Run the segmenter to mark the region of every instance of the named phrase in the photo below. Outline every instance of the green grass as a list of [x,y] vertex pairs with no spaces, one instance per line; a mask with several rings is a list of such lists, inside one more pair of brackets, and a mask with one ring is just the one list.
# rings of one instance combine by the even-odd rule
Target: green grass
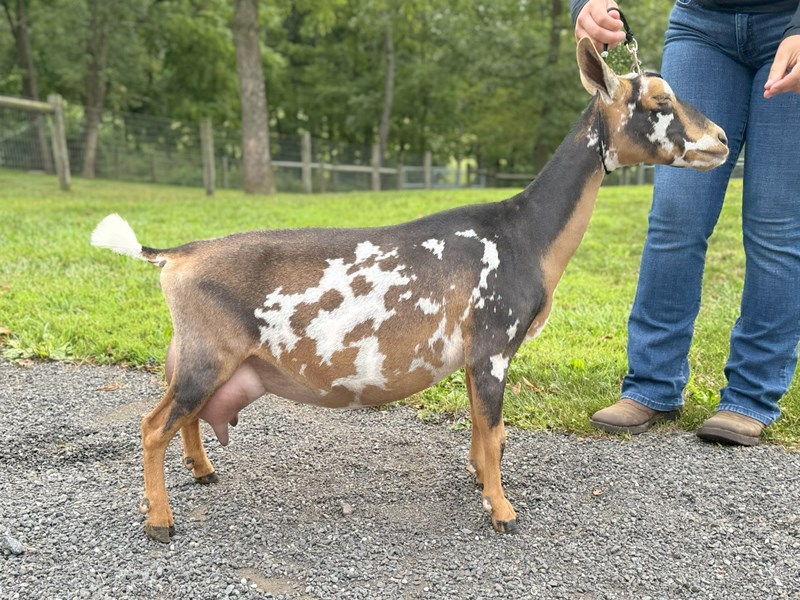
[[[466,203],[500,200],[514,192],[506,190],[466,190],[333,194],[309,196],[283,194],[268,198],[255,198],[224,190],[209,200],[201,190],[75,179],[72,193],[59,193],[54,178],[0,170],[0,356],[6,359],[54,359],[160,368],[171,333],[169,315],[159,289],[158,270],[151,265],[92,248],[87,241],[93,228],[107,213],[120,212],[134,227],[141,242],[154,247],[169,247],[191,240],[251,229],[320,226],[372,226],[395,223]],[[547,327],[537,339],[524,345],[511,365],[505,405],[506,422],[521,427],[592,434],[587,416],[616,399],[625,367],[626,321],[634,293],[651,192],[649,187],[603,188],[587,235],[558,287],[555,306]],[[741,185],[734,181],[709,251],[702,308],[698,319],[691,357],[692,373],[685,410],[678,426],[694,430],[713,410],[724,379],[722,370],[727,355],[729,331],[738,312],[744,264],[740,230]],[[467,406],[462,373],[458,373],[410,400],[424,416],[446,413],[465,424]],[[784,416],[768,430],[768,439],[789,446],[800,446],[800,394],[794,385],[782,402]]]

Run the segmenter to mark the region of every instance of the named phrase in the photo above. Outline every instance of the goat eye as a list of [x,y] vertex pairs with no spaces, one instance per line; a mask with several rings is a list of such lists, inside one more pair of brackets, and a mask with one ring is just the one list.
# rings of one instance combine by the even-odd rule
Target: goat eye
[[666,95],[658,95],[653,98],[660,108],[668,106],[671,104],[671,100],[670,96]]

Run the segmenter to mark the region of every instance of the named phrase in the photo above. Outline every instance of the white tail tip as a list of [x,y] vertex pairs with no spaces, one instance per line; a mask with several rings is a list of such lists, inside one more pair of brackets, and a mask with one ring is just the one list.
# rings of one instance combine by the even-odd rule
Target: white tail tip
[[96,247],[109,248],[115,252],[135,258],[143,259],[141,253],[142,247],[137,240],[134,232],[130,225],[118,214],[111,214],[103,219],[95,229],[91,236],[91,244]]

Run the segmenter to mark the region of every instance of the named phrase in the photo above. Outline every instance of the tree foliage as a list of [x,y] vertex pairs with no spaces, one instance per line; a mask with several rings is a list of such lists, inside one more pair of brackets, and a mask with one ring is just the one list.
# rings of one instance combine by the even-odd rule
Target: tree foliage
[[[572,25],[565,0],[259,0],[262,62],[270,108],[270,128],[275,133],[294,134],[303,129],[334,144],[371,145],[377,141],[383,120],[387,155],[400,158],[432,150],[439,161],[473,156],[484,166],[529,172],[544,163],[588,100],[580,84],[575,66]],[[41,97],[55,91],[75,106],[92,102],[86,80],[100,63],[104,108],[191,121],[210,116],[217,126],[239,127],[241,116],[235,52],[231,28],[233,5],[229,0],[27,0],[29,36]],[[670,2],[646,0],[633,4],[625,13],[640,43],[640,53],[646,66],[657,70]],[[0,93],[20,96],[24,79],[10,25],[0,19]],[[97,19],[108,23],[107,57],[98,64],[91,41]],[[387,35],[391,36],[393,79],[387,86]],[[627,52],[618,50],[612,64],[619,69],[627,67]]]

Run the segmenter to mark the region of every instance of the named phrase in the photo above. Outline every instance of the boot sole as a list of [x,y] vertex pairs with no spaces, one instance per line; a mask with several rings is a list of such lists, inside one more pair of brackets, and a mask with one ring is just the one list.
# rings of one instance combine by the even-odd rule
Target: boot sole
[[727,429],[715,427],[701,427],[696,433],[697,437],[707,442],[724,444],[727,445],[755,446],[759,444],[761,440],[760,436],[750,436],[734,432]]
[[659,412],[646,422],[637,425],[627,426],[620,426],[590,419],[591,425],[597,429],[614,434],[622,434],[637,435],[645,432],[657,423],[677,420],[680,414],[679,410]]

